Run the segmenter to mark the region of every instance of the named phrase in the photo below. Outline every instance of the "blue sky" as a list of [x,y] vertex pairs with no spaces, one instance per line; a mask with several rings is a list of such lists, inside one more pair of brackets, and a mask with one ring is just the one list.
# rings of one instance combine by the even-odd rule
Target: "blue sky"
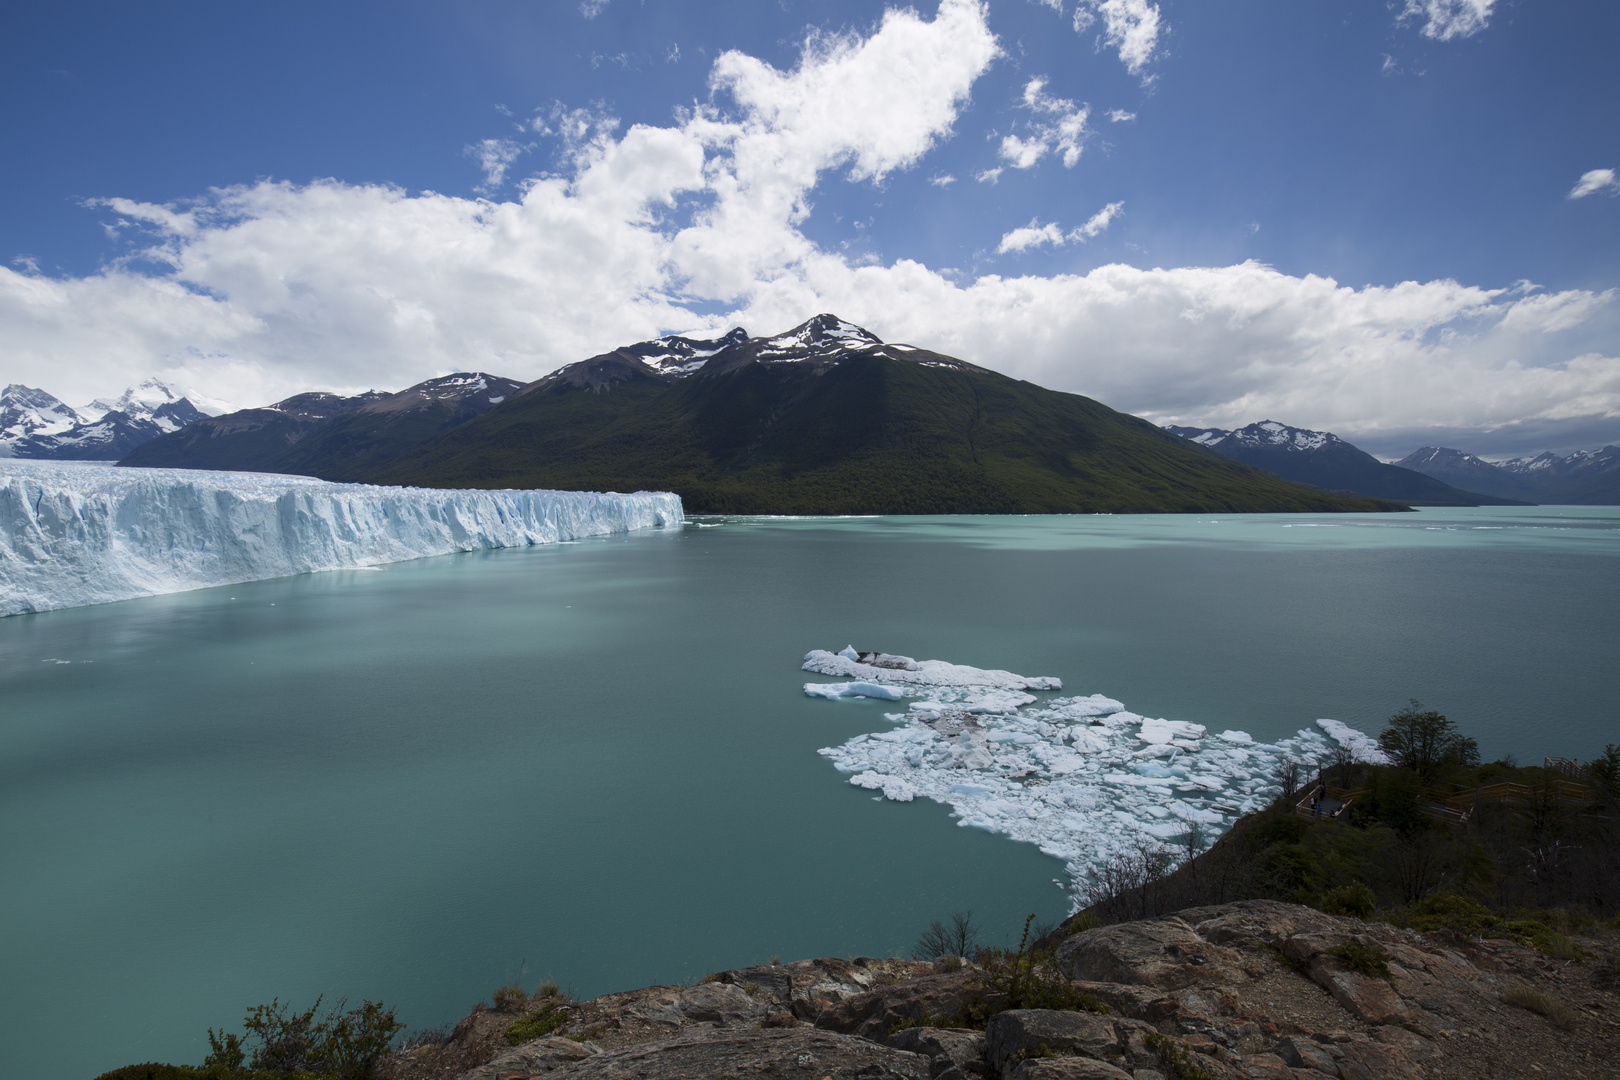
[[876,330],[1166,422],[1235,425],[1268,417],[1332,430],[1389,457],[1432,441],[1497,456],[1620,440],[1620,75],[1620,6],[1498,0],[1177,3],[1172,0],[926,0],[913,9],[866,3],[606,1],[585,3],[57,4],[7,12],[0,36],[0,117],[11,167],[0,172],[0,376],[82,401],[155,374],[245,406],[307,388],[396,388],[447,370],[475,368],[522,378],[656,332],[746,327],[772,333],[829,309]]

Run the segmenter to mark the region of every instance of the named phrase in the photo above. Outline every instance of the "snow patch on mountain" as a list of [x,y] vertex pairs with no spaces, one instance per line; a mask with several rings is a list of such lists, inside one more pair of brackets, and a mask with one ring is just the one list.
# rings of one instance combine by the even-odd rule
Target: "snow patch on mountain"
[[[1374,738],[1331,719],[1272,743],[1261,743],[1242,730],[1210,736],[1203,724],[1131,714],[1119,701],[1099,695],[1038,699],[990,684],[1008,679],[930,684],[913,676],[928,672],[979,672],[986,676],[1022,678],[938,661],[922,661],[917,672],[881,668],[887,688],[928,700],[913,702],[906,711],[882,714],[891,727],[820,750],[853,785],[903,803],[922,796],[950,807],[960,826],[980,828],[1032,844],[1065,862],[1071,896],[1088,881],[1092,868],[1110,855],[1140,845],[1185,847],[1191,831],[1196,847],[1206,847],[1239,816],[1267,806],[1282,790],[1272,774],[1289,760],[1311,767],[1342,747],[1360,761],[1384,762]],[[828,656],[854,665],[847,657],[816,649],[807,657],[806,670],[822,670]],[[805,691],[816,697],[845,697],[845,693],[817,693],[809,683]]]
[[446,490],[338,484],[294,476],[117,467],[10,459],[0,462],[0,617],[310,572],[371,566],[453,552],[542,544],[650,527],[681,525],[684,519],[679,497],[669,493],[603,494],[590,492]]

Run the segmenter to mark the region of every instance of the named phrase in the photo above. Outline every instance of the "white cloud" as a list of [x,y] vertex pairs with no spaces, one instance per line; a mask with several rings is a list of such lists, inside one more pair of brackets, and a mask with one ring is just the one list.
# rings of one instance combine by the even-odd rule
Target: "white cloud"
[[1000,176],[1004,171],[1004,167],[997,167],[984,170],[978,173],[975,178],[978,182],[994,184],[998,181]]
[[[717,104],[692,109],[668,126],[622,126],[599,110],[551,110],[533,126],[562,141],[564,167],[506,199],[468,199],[378,185],[255,183],[169,206],[114,199],[101,204],[125,230],[150,236],[139,256],[81,278],[47,278],[27,268],[0,268],[0,337],[6,344],[0,381],[27,382],[74,401],[117,392],[150,373],[238,403],[260,404],[303,389],[398,388],[440,372],[473,368],[529,379],[568,362],[658,333],[714,330],[737,324],[772,333],[831,310],[892,340],[909,341],[1158,420],[1232,425],[1270,416],[1355,437],[1383,432],[1620,418],[1620,361],[1592,330],[1618,320],[1614,293],[1478,287],[1447,280],[1356,288],[1258,265],[1143,269],[1111,264],[1082,275],[972,277],[906,260],[864,263],[818,246],[800,231],[818,183],[871,182],[915,165],[950,132],[974,82],[998,54],[979,2],[944,0],[934,18],[892,11],[869,37],[813,38],[791,72],[731,52],[712,71]],[[1121,212],[1113,203],[1070,231],[1035,221],[1001,239],[1005,253],[1095,237]]]
[[[1082,33],[1089,29],[1100,15],[1103,22],[1103,32],[1100,42],[1116,50],[1130,74],[1139,74],[1153,58],[1161,28],[1160,7],[1145,0],[1081,0],[1072,16],[1075,31]],[[1491,0],[1472,0],[1489,4]],[[1435,4],[1446,0],[1429,0]]]
[[579,7],[581,15],[588,20],[594,19],[608,4],[609,0],[581,0]]
[[1020,104],[1037,118],[1027,123],[1028,136],[1021,136],[1015,133],[1004,136],[999,147],[999,155],[1011,168],[1026,169],[1033,167],[1049,152],[1059,152],[1066,167],[1072,168],[1079,160],[1088,131],[1089,107],[1066,99],[1053,97],[1045,93],[1046,79],[1037,77],[1026,83]]
[[1135,113],[1119,109],[1116,109],[1108,111],[1107,116],[1110,121],[1115,123],[1133,121],[1137,118]]
[[1070,239],[1082,241],[1095,237],[1107,228],[1113,220],[1123,212],[1123,201],[1116,201],[1106,205],[1083,224],[1071,232]]
[[466,148],[465,153],[476,159],[485,175],[485,180],[478,190],[487,193],[497,190],[504,184],[506,174],[510,166],[528,147],[509,139],[487,138]]
[[1065,241],[1065,236],[1061,229],[1053,223],[1038,225],[1036,219],[1032,219],[1030,225],[1013,230],[1002,237],[997,249],[998,254],[1024,251],[1031,247],[1049,244],[1060,247]]
[[[1424,20],[1421,31],[1425,36],[1442,41],[1472,36],[1486,27],[1495,0],[1408,0],[1398,21]],[[1390,65],[1386,56],[1386,71]]]
[[1069,242],[1083,243],[1104,231],[1114,219],[1122,213],[1124,202],[1118,201],[1106,205],[1083,224],[1066,233],[1055,223],[1039,224],[1037,219],[1031,219],[1030,225],[1013,230],[1002,237],[996,253],[1021,252],[1032,247],[1048,244],[1062,246]]
[[946,188],[951,184],[956,182],[957,178],[953,175],[949,174],[939,174],[930,178],[929,183],[942,188]]
[[1620,182],[1614,169],[1596,169],[1585,172],[1566,197],[1571,200],[1583,198],[1591,194],[1607,191],[1612,195],[1620,193]]

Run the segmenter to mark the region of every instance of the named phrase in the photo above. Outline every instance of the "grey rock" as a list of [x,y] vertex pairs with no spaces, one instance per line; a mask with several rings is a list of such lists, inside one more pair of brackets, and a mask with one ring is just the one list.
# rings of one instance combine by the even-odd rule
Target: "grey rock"
[[1312,1069],[1330,1076],[1336,1076],[1339,1070],[1331,1054],[1323,1047],[1307,1039],[1297,1038],[1285,1038],[1269,1051],[1293,1069]]
[[1133,1069],[1132,1076],[1133,1080],[1167,1080],[1164,1074],[1156,1070],[1144,1068]]
[[817,1015],[815,1022],[817,1027],[882,1041],[896,1025],[909,1021],[913,1023],[953,1016],[981,994],[975,975],[965,972],[929,975],[900,984],[886,986],[830,1004]]
[[527,1042],[497,1055],[484,1065],[461,1074],[458,1080],[496,1080],[501,1076],[519,1072],[528,1075],[545,1074],[575,1063],[591,1056],[598,1051],[593,1047],[561,1037],[548,1037]]
[[1238,952],[1206,941],[1188,924],[1177,918],[1132,922],[1089,930],[1068,938],[1057,950],[1056,961],[1060,970],[1070,979],[1174,989],[1195,985],[1231,986],[1246,981],[1243,958]]
[[1008,1010],[992,1017],[985,1035],[985,1060],[996,1070],[1005,1075],[1024,1059],[1035,1060],[1035,1055],[1046,1053],[1069,1053],[1091,1058],[1104,1058],[1118,1055],[1122,1049],[1118,1032],[1113,1022],[1099,1014],[1050,1010]]
[[1007,1080],[1132,1080],[1131,1075],[1119,1068],[1104,1062],[1086,1058],[1042,1058],[1027,1060],[1021,1063],[1007,1076]]
[[864,1039],[806,1027],[786,1029],[711,1029],[689,1032],[672,1039],[601,1052],[575,1064],[563,1075],[572,1080],[706,1080],[716,1076],[775,1075],[820,1080],[930,1080],[930,1061],[924,1056],[873,1043]]
[[720,982],[707,982],[683,990],[679,995],[679,1009],[688,1019],[702,1022],[731,1023],[763,1016],[767,1010],[765,1004],[756,1000],[739,986]]

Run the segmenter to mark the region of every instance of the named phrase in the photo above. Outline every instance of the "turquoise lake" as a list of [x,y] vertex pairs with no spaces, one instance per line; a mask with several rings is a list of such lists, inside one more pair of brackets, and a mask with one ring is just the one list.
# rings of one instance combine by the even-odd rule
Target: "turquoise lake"
[[1490,758],[1588,757],[1620,738],[1620,507],[1430,509],[1382,516],[704,519],[681,528],[254,583],[0,620],[0,1012],[10,1076],[82,1080],[127,1062],[202,1060],[208,1026],[238,1028],[246,1006],[272,999],[382,998],[414,1029],[452,1022],[506,981],[552,978],[584,997],[782,957],[906,952],[930,920],[970,907],[998,940],[1014,939],[1025,915],[1063,916],[1062,864],[1028,845],[957,824],[941,804],[873,801],[815,751],[885,727],[886,702],[807,699],[799,664],[808,649],[874,649],[1064,679],[1064,694],[1106,693],[1135,712],[1278,739],[1327,716],[1372,733],[1411,697],[1454,718]]

